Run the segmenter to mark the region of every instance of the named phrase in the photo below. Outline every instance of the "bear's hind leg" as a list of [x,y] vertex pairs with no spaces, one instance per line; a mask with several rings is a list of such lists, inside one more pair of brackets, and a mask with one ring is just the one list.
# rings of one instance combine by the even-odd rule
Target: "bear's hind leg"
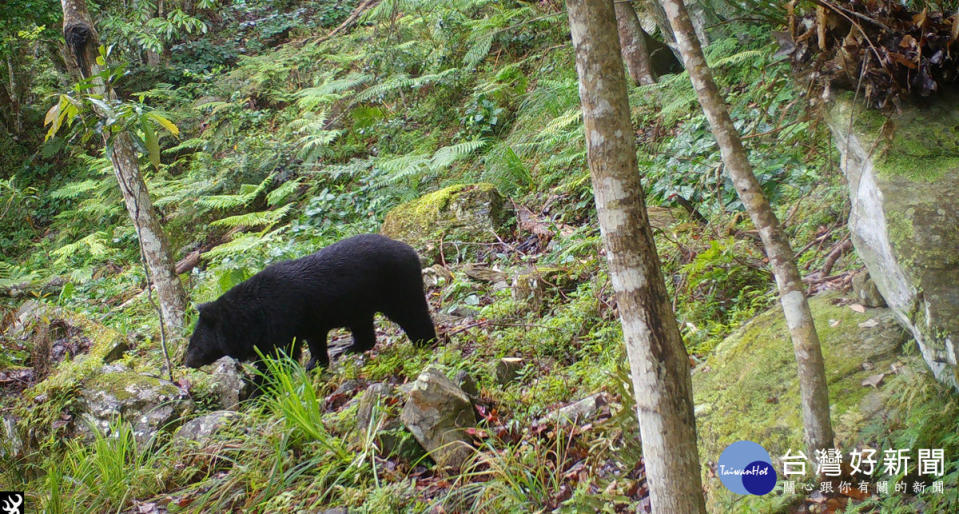
[[353,336],[353,344],[346,351],[353,353],[361,353],[372,349],[375,343],[375,331],[372,314],[369,317],[356,320],[350,324],[349,328]]

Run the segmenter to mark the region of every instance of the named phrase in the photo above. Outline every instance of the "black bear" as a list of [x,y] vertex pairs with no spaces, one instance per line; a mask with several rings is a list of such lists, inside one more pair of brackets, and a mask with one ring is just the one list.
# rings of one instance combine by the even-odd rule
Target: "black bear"
[[302,258],[273,264],[228,291],[215,301],[198,306],[199,317],[186,352],[185,365],[196,368],[211,363],[225,355],[241,360],[256,359],[255,347],[266,356],[278,349],[287,349],[294,340],[292,357],[298,358],[303,340],[307,342],[312,357],[307,367],[328,366],[327,340],[328,330],[345,326],[353,332],[353,343],[347,351],[361,352],[371,349],[375,343],[374,314],[380,312],[399,325],[414,343],[422,345],[434,342],[436,335],[425,297],[419,257],[409,245],[379,235],[367,234],[345,239]]

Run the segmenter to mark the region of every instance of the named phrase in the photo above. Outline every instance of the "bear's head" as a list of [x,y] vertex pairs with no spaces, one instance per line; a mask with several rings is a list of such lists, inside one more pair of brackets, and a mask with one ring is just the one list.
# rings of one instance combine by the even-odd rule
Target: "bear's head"
[[222,320],[218,319],[215,302],[197,305],[199,316],[185,355],[184,364],[189,367],[196,368],[212,363],[225,355],[221,343],[223,336],[220,324]]

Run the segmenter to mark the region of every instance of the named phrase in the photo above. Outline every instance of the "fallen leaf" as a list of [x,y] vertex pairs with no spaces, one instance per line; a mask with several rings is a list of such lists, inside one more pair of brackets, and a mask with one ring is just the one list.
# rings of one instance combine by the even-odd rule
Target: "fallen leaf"
[[879,325],[879,323],[878,319],[874,318],[858,324],[859,328],[871,328]]
[[866,309],[863,305],[856,303],[850,305],[850,308],[856,312],[860,313],[864,313]]

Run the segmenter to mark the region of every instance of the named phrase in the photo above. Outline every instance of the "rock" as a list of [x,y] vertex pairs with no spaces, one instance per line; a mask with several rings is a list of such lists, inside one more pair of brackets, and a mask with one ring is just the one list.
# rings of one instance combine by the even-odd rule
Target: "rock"
[[512,279],[512,296],[514,300],[526,302],[529,310],[534,312],[538,312],[542,306],[546,288],[541,276],[534,268],[530,268],[514,275]]
[[401,414],[401,420],[424,449],[428,451],[433,459],[440,468],[459,469],[472,452],[469,441],[464,429],[475,425],[476,419],[472,404],[468,396],[441,372],[434,368],[428,368],[420,374],[410,391],[409,397]]
[[925,361],[939,380],[959,389],[959,229],[959,131],[959,93],[945,93],[919,107],[904,104],[900,113],[888,117],[856,106],[851,93],[835,99],[827,114],[827,120],[842,156],[852,204],[849,220],[851,239],[881,294],[898,319],[915,337]]
[[92,321],[84,316],[53,305],[34,300],[28,300],[21,305],[16,314],[14,322],[4,335],[8,338],[26,340],[50,339],[51,346],[49,358],[51,362],[57,363],[67,357],[74,358],[81,354],[87,354],[96,358],[105,363],[119,359],[130,347],[126,339],[116,331]]
[[357,415],[357,431],[364,434],[368,429],[371,421],[373,408],[378,402],[382,404],[383,401],[394,393],[394,389],[391,385],[383,383],[370,384],[359,400]]
[[[361,440],[369,436],[370,423],[376,422],[374,438],[379,455],[389,455],[394,454],[417,457],[422,456],[422,450],[416,440],[410,437],[410,433],[405,431],[403,425],[390,413],[394,410],[387,407],[387,401],[398,393],[398,389],[389,384],[383,383],[377,383],[369,386],[359,398],[358,405],[356,431]],[[373,418],[373,411],[376,404],[381,405],[383,418]]]
[[217,432],[233,423],[239,416],[238,412],[227,410],[220,410],[211,412],[202,416],[193,419],[184,424],[176,433],[175,438],[185,440],[202,443],[208,440]]
[[[754,318],[720,343],[692,377],[700,460],[717,462],[722,451],[734,440],[749,440],[758,443],[770,453],[777,470],[783,469],[777,462],[789,449],[805,451],[797,370],[791,341],[780,306],[776,305]],[[864,443],[870,437],[860,432],[868,422],[873,433],[888,433],[889,418],[901,402],[901,389],[888,385],[902,382],[887,379],[875,387],[861,385],[862,381],[890,368],[891,364],[907,359],[915,367],[924,368],[920,356],[904,357],[900,349],[909,337],[889,309],[870,309],[860,313],[835,302],[840,296],[832,293],[810,298],[810,306],[821,341],[830,395],[831,417],[838,447],[846,447]],[[730,512],[740,510],[742,498],[723,487],[718,477],[704,471],[703,479],[709,512]],[[710,372],[698,370],[709,366]]]
[[504,386],[514,380],[525,365],[524,360],[520,358],[507,357],[499,360],[496,365],[495,374],[497,383]]
[[482,255],[491,244],[498,243],[497,234],[507,232],[506,223],[512,217],[511,208],[492,184],[481,183],[469,185],[455,185],[430,193],[410,202],[398,206],[386,214],[380,233],[389,237],[406,242],[416,248],[425,259],[436,260],[442,255],[447,263]]
[[13,416],[4,415],[0,420],[0,458],[10,457],[11,458],[19,456],[22,452],[23,447],[23,443],[16,425],[16,420]]
[[240,362],[228,356],[224,356],[213,363],[212,381],[214,390],[219,400],[219,404],[222,409],[236,410],[240,402],[249,397],[252,386],[246,379],[246,375]]
[[484,265],[475,263],[467,263],[463,265],[462,270],[467,276],[475,280],[492,283],[505,282],[507,277],[506,273]]
[[600,392],[589,396],[556,410],[539,421],[542,422],[555,422],[561,425],[579,424],[588,423],[588,420],[595,418],[602,407],[606,406],[609,402],[605,393]]
[[116,340],[103,356],[102,359],[104,363],[110,363],[122,358],[125,353],[130,350],[130,346],[126,340]]
[[439,264],[438,264],[422,269],[424,285],[425,288],[441,287],[452,282],[455,277],[449,269]]
[[886,303],[874,282],[867,271],[862,271],[853,275],[852,282],[852,286],[854,294],[860,303],[867,307],[886,307]]
[[[192,401],[187,394],[174,384],[168,381],[130,371],[102,373],[88,380],[83,386],[80,393],[79,408],[81,415],[103,433],[109,433],[109,425],[120,416],[132,425],[135,438],[139,444],[146,444],[160,429],[171,429],[170,423],[178,419],[192,405]],[[80,430],[90,436],[90,428],[87,423],[80,423]]]
[[464,370],[458,370],[454,376],[453,382],[468,395],[473,399],[479,398],[479,391],[476,382],[470,374]]

